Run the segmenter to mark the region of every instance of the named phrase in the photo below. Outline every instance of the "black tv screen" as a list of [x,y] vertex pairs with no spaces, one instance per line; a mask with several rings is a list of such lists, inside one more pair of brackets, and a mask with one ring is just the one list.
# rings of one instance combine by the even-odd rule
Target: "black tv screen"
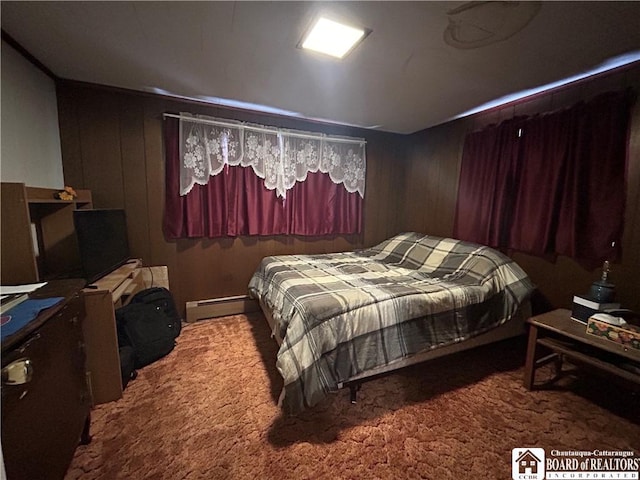
[[84,277],[88,283],[92,283],[98,279],[114,270],[128,261],[130,257],[125,211],[121,209],[85,209],[74,211],[74,222]]

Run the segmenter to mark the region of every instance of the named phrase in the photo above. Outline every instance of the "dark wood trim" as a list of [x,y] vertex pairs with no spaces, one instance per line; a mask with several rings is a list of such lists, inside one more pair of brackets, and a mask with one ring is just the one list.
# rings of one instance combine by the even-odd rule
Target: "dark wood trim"
[[61,79],[50,70],[50,69],[34,56],[20,44],[3,29],[1,31],[1,39],[13,48],[19,53],[27,60],[44,73],[56,82]]

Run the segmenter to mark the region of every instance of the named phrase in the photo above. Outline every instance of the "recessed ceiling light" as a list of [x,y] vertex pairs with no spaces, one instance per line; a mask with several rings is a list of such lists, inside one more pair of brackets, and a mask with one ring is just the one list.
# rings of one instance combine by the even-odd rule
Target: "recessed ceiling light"
[[325,17],[319,17],[313,26],[299,44],[302,48],[311,50],[326,54],[338,58],[343,58],[370,32],[362,28],[355,27],[336,22]]

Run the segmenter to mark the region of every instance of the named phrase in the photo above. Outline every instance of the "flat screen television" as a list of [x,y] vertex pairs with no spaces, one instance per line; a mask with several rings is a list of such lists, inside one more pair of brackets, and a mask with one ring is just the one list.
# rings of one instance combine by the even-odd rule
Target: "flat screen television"
[[121,209],[81,209],[73,211],[75,229],[78,243],[81,263],[84,277],[89,284],[114,270],[128,261],[130,257],[125,211]]

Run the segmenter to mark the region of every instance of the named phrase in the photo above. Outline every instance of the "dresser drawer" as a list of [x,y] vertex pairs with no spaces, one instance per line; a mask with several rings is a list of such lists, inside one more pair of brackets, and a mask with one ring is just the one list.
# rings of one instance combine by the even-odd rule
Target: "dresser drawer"
[[2,395],[2,445],[7,479],[62,479],[81,436],[90,408],[89,398],[85,375],[85,356],[82,332],[82,323],[84,316],[83,302],[76,295],[54,316],[12,349],[2,353],[3,376]]

